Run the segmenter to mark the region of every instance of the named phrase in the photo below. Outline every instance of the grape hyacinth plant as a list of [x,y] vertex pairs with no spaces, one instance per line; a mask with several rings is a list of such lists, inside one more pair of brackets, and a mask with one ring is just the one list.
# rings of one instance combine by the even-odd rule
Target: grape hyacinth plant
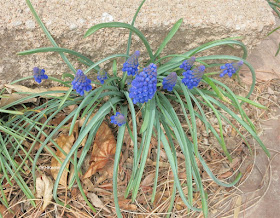
[[140,53],[139,51],[135,51],[135,53],[129,57],[125,63],[123,65],[122,71],[127,73],[128,76],[135,76],[133,75],[137,74],[138,70],[138,66],[139,66],[138,60]]
[[[73,176],[69,176],[69,183],[67,187],[70,191],[77,186],[93,215],[96,210],[88,199],[82,182],[83,174],[82,167],[90,147],[94,142],[96,133],[103,122],[110,117],[113,124],[117,125],[116,132],[116,142],[112,182],[114,203],[114,216],[121,217],[128,211],[122,211],[119,205],[119,198],[130,198],[132,202],[136,201],[145,170],[149,152],[151,152],[151,141],[154,137],[157,143],[154,162],[155,166],[153,187],[149,201],[153,205],[161,182],[159,173],[161,153],[165,152],[165,156],[172,172],[172,183],[166,182],[171,186],[170,201],[166,216],[170,217],[173,211],[175,199],[181,199],[190,212],[194,210],[197,216],[202,215],[208,217],[208,204],[209,190],[206,183],[202,178],[201,171],[208,175],[211,180],[221,186],[231,187],[239,183],[242,176],[238,168],[233,172],[231,178],[220,179],[217,174],[213,173],[201,153],[201,139],[197,134],[201,132],[196,122],[201,123],[205,130],[222,149],[221,155],[230,162],[232,157],[226,143],[225,126],[230,126],[236,130],[237,134],[249,148],[248,137],[255,140],[269,157],[269,152],[258,136],[255,126],[244,110],[244,103],[263,109],[264,106],[250,100],[255,84],[255,71],[247,60],[247,49],[242,42],[231,39],[222,39],[206,43],[183,53],[177,54],[167,54],[166,46],[176,33],[184,20],[180,19],[175,23],[159,46],[157,50],[153,51],[145,35],[138,29],[134,25],[135,20],[145,0],[141,4],[136,12],[131,24],[116,22],[110,22],[94,25],[85,32],[85,37],[90,37],[101,29],[108,28],[121,28],[130,31],[126,53],[116,53],[102,59],[93,59],[76,51],[61,47],[56,42],[32,6],[30,0],[26,0],[31,12],[51,43],[52,47],[37,48],[17,53],[21,55],[25,55],[43,52],[57,52],[72,73],[62,74],[61,78],[54,78],[49,75],[48,79],[57,82],[66,87],[66,91],[51,90],[47,92],[48,96],[54,96],[41,105],[35,105],[33,109],[14,114],[8,114],[3,121],[6,127],[1,129],[0,139],[2,144],[6,142],[12,144],[13,149],[7,150],[0,156],[1,166],[4,161],[6,170],[2,175],[1,182],[13,180],[11,184],[17,184],[24,189],[25,196],[35,208],[38,202],[31,187],[35,187],[38,162],[42,156],[55,155],[52,149],[61,150],[54,140],[64,126],[69,127],[69,135],[73,134],[76,122],[80,119],[86,120],[79,129],[76,137],[71,148],[65,155],[54,182],[53,191],[53,200],[64,208],[72,207],[64,203],[58,195],[59,182],[70,162],[75,168]],[[237,73],[242,64],[246,65],[251,71],[253,82],[246,97],[237,95],[227,86],[223,82],[225,74],[232,75]],[[122,169],[119,165],[122,153],[126,149],[132,149],[128,152],[132,158],[129,180],[125,193],[118,192],[119,173]],[[226,45],[242,48],[243,53],[240,57],[229,55],[216,55],[204,56],[202,52],[217,47],[222,48]],[[28,161],[33,163],[31,171],[34,186],[26,185],[18,166],[26,165]],[[44,132],[45,128],[50,127],[50,121],[68,109],[72,105],[70,113],[56,125],[52,125],[48,133]],[[135,49],[140,50],[144,60],[139,62],[140,51],[131,51],[132,34],[143,42],[143,47]],[[42,79],[46,79],[45,71],[34,67],[34,77],[36,82],[40,83]],[[28,140],[31,144],[30,151],[21,152],[23,141]],[[179,166],[185,168],[186,176],[184,182],[179,177]],[[19,101],[23,104],[27,98],[32,99],[41,96],[33,93]],[[0,109],[6,110],[15,106],[19,102],[14,102],[6,105]],[[209,113],[217,119],[218,124],[214,126],[209,117]],[[20,158],[20,163],[11,162],[16,154]],[[105,64],[113,66],[105,72],[101,67]],[[97,75],[97,80],[88,79],[88,75]],[[217,65],[221,67],[222,72],[214,72]],[[75,69],[79,62],[84,71]],[[36,155],[29,161],[30,155],[22,156],[27,153]],[[123,147],[129,137],[132,143]],[[13,82],[15,83],[33,77],[31,76]],[[67,55],[71,55],[74,62],[70,62]],[[66,77],[74,78],[70,82]],[[178,107],[183,113],[177,113]],[[39,143],[37,150],[32,150]],[[93,90],[91,83],[96,84]],[[49,143],[54,147],[50,149]],[[3,199],[3,204],[8,207]],[[227,62],[233,63],[223,65]]]
[[224,65],[220,66],[220,68],[222,71],[220,75],[220,77],[222,77],[226,75],[226,73],[229,77],[233,77],[231,76],[236,73],[243,64],[243,61],[240,61],[236,63],[235,62],[231,63],[227,63]]
[[112,116],[111,117],[111,123],[115,124],[119,126],[121,126],[126,123],[126,119],[123,114],[119,113],[121,112],[116,112],[116,115]]
[[48,77],[45,73],[45,70],[43,69],[39,69],[38,67],[34,67],[33,70],[34,78],[36,82],[40,84],[42,81],[42,79],[48,79]]
[[91,80],[87,78],[87,77],[83,72],[82,70],[78,69],[75,77],[71,84],[73,85],[73,89],[82,96],[84,95],[84,91],[90,91],[92,88],[91,84]]
[[132,86],[129,90],[129,97],[133,99],[133,104],[148,102],[148,100],[152,99],[156,91],[157,77],[157,67],[156,65],[152,63],[147,67],[143,69],[143,71],[138,74],[132,82],[131,84]]
[[176,84],[177,80],[177,76],[176,72],[171,72],[168,76],[164,78],[162,83],[163,89],[165,89],[171,92]]
[[188,87],[188,89],[193,89],[193,88],[198,86],[199,82],[200,82],[204,72],[205,68],[206,67],[202,65],[192,70],[188,70],[184,72],[183,73],[184,78],[182,79],[182,83]]
[[180,66],[180,68],[184,69],[186,71],[190,70],[192,67],[196,59],[194,56],[192,57],[191,58],[184,61],[183,62]]
[[101,82],[99,83],[104,84],[104,81],[109,78],[107,76],[107,71],[106,73],[104,69],[102,69],[98,72],[97,79]]

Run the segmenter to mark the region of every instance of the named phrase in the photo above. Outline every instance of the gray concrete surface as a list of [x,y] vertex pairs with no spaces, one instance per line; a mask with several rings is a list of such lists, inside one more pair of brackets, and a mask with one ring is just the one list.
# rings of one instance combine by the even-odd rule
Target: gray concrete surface
[[[260,150],[257,156],[255,169],[254,169],[252,174],[245,184],[240,189],[246,193],[254,190],[261,189],[255,193],[255,197],[260,196],[264,196],[258,202],[256,201],[260,199],[256,199],[255,205],[247,211],[240,213],[239,217],[252,218],[279,218],[280,216],[280,154],[280,110],[277,111],[278,116],[277,118],[268,120],[262,124],[264,131],[261,138],[264,143],[270,150],[272,159],[268,159],[264,153]],[[267,168],[270,160],[271,168]],[[264,175],[264,183],[261,182]]]
[[[280,29],[269,36],[264,38],[264,40],[257,46],[252,50],[250,55],[248,56],[247,60],[253,67],[255,69],[257,81],[260,82],[278,78],[280,79],[280,52],[276,57],[275,55],[278,49],[278,48],[280,41]],[[250,84],[251,84],[252,78],[251,80],[251,75],[248,71],[248,68],[244,67],[243,67],[240,72],[241,77],[245,83]],[[280,19],[276,17],[276,27],[280,26]]]
[[[147,37],[153,50],[155,51],[177,19],[183,18],[184,22],[180,30],[164,51],[169,54],[184,52],[191,48],[216,39],[229,37],[244,36],[243,42],[252,50],[267,34],[274,26],[275,20],[271,9],[265,0],[214,0],[147,0],[137,18],[136,25]],[[103,22],[116,21],[130,23],[141,0],[98,0],[94,1],[86,0],[75,1],[71,0],[32,0],[34,7],[59,46],[76,50],[86,55],[96,61],[110,54],[125,52],[128,31],[120,29],[108,29],[100,31],[84,40],[83,36],[87,29],[93,25]],[[0,79],[12,80],[24,76],[31,75],[34,66],[45,68],[48,74],[61,74],[69,71],[57,54],[44,54],[21,57],[16,56],[17,52],[33,48],[51,46],[32,16],[24,0],[1,1],[0,14]],[[143,45],[137,37],[133,37],[132,50],[138,49],[144,51]],[[142,56],[148,57],[145,51]],[[76,62],[74,67],[80,67]],[[226,54],[231,50],[225,50]]]
[[[257,155],[256,164],[251,175],[241,188],[241,190],[246,194],[243,196],[263,196],[261,200],[253,202],[255,205],[238,216],[241,218],[280,218],[280,147],[280,108],[272,103],[276,111],[269,111],[274,117],[266,121],[262,122],[263,133],[261,135],[261,139],[266,147],[270,149],[272,159],[268,159],[263,151],[260,149]],[[267,81],[267,85],[269,80],[276,79],[276,83],[280,81],[280,55],[275,57],[275,54],[278,48],[278,44],[280,43],[280,31],[277,31],[264,40],[254,49],[253,49],[251,54],[248,58],[248,60],[256,70],[257,82]],[[246,83],[250,83],[250,74],[246,69],[242,69],[241,73],[241,77]],[[272,91],[276,98],[273,102],[279,104],[280,100],[280,84],[278,84],[278,90]],[[248,201],[250,198],[243,197],[243,201]],[[277,26],[280,26],[280,21],[277,17]],[[271,168],[267,168],[269,161]],[[247,206],[251,205],[252,202],[248,202]],[[260,189],[250,194],[251,191]],[[274,89],[271,85],[270,90]],[[262,183],[263,176],[264,178]]]

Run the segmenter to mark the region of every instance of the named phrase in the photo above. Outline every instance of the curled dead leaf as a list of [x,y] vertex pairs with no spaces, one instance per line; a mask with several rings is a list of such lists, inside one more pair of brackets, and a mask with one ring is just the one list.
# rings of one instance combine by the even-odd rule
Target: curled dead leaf
[[42,175],[36,178],[36,196],[39,198],[43,198],[44,203],[41,209],[43,212],[45,209],[51,201],[52,197],[53,183],[51,179],[44,174],[42,174]]
[[[21,99],[28,96],[30,94],[25,94],[13,93],[16,92],[21,92],[33,94],[38,94],[49,91],[66,91],[70,88],[68,87],[55,87],[49,88],[47,89],[42,87],[38,88],[30,88],[20,85],[12,84],[14,85],[9,84],[5,84],[5,89],[6,87],[8,91],[9,89],[9,94],[3,95],[5,96],[1,98],[0,103],[0,107],[2,107],[9,104],[13,102]],[[65,94],[63,93],[54,93],[52,94],[40,95],[40,97],[50,98],[63,96]],[[38,100],[35,98],[30,98],[19,103],[37,102],[36,101]]]
[[106,173],[108,174],[112,174],[112,170],[114,161],[113,162],[116,149],[116,141],[114,136],[111,130],[107,124],[106,123],[102,123],[96,134],[96,136],[94,142],[90,163],[89,169],[87,171],[84,175],[84,178],[87,178],[93,175],[97,172],[102,170]]
[[148,175],[143,179],[142,183],[141,181],[141,186],[152,186],[153,185],[154,177],[155,179],[155,175],[156,174],[152,173]]
[[[74,127],[73,132],[70,136],[67,134],[62,134],[56,139],[56,143],[66,152],[67,155],[71,149],[71,148],[75,141],[78,133],[78,122],[77,122]],[[61,166],[60,162],[58,162],[58,160],[53,157],[51,161],[51,173],[54,178],[55,179],[56,179]],[[60,184],[66,187],[67,185],[67,180],[69,167],[69,163],[68,162],[64,170],[60,179],[59,184]],[[56,153],[57,157],[63,162],[64,161],[66,156],[59,150]]]
[[87,196],[91,201],[93,205],[94,206],[100,208],[109,213],[111,213],[111,211],[106,207],[102,201],[96,194],[92,192],[88,192]]
[[132,199],[126,199],[120,198],[119,201],[119,207],[122,209],[131,211],[135,211],[137,210],[137,206],[133,204],[130,204],[131,200]]
[[[24,95],[16,93],[12,93],[10,94],[4,94],[1,99],[0,102],[0,107],[2,107],[10,104],[16,101],[24,98],[28,96],[29,95]],[[20,102],[23,103],[34,103],[38,100],[35,98],[31,98],[23,101]]]

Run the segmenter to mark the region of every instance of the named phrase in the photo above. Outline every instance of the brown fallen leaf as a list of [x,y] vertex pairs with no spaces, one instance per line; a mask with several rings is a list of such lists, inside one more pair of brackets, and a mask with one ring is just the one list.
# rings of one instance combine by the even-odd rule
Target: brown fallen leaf
[[36,178],[36,194],[38,198],[43,198],[44,203],[41,209],[43,212],[51,201],[52,197],[53,183],[51,179],[44,174],[42,174],[42,175]]
[[[35,94],[37,93],[38,94],[43,92],[52,91],[68,91],[69,87],[61,87],[63,86],[58,87],[44,88],[43,87],[37,88],[30,88],[20,85],[12,84],[14,85],[9,84],[5,84],[5,86],[6,88],[11,90],[15,92],[23,92]],[[58,94],[53,94],[51,95],[59,96],[63,95],[63,93],[56,93]]]
[[0,213],[3,217],[5,214],[5,218],[7,215],[6,213],[7,209],[4,205],[0,204]]
[[154,181],[155,175],[156,174],[152,173],[150,174],[144,178],[142,182],[141,183],[141,187],[144,186],[144,187],[148,186],[152,186]]
[[18,204],[14,205],[7,210],[5,206],[1,204],[0,205],[0,216],[2,213],[3,218],[7,218],[20,217],[21,209],[20,205]]
[[[68,87],[55,87],[49,88],[47,89],[42,87],[38,88],[34,88],[34,89],[19,85],[14,84],[14,85],[9,84],[5,84],[5,89],[6,87],[9,92],[9,94],[5,94],[4,96],[6,97],[2,97],[0,101],[0,107],[2,107],[9,104],[13,102],[21,99],[28,96],[28,94],[24,94],[14,93],[15,92],[24,92],[32,94],[37,94],[49,91],[66,91],[70,88]],[[65,94],[63,93],[57,93],[53,94],[49,94],[41,96],[40,97],[50,98],[62,96]],[[35,102],[38,100],[35,98],[31,98],[21,102],[19,103],[24,103]]]
[[111,171],[113,167],[113,161],[116,149],[116,141],[114,136],[111,130],[107,124],[103,122],[97,132],[96,135],[94,142],[90,163],[89,169],[87,171],[84,175],[84,179],[90,177],[95,174],[95,173],[104,169],[106,173],[110,174],[112,173],[108,171]]
[[[56,139],[56,143],[66,152],[67,155],[71,149],[71,148],[75,141],[78,133],[78,122],[76,122],[72,133],[70,136],[67,134],[62,134]],[[56,179],[59,171],[60,169],[61,164],[53,157],[51,161],[51,173],[54,179]],[[69,163],[68,162],[64,170],[61,177],[59,183],[60,184],[66,187],[67,185],[67,180],[69,167]],[[66,156],[59,150],[56,153],[56,154],[62,162],[64,161]]]
[[122,209],[131,211],[135,211],[137,210],[137,206],[133,204],[130,204],[131,200],[132,199],[129,199],[119,198],[119,207]]
[[92,192],[88,192],[87,195],[87,196],[91,201],[93,205],[94,206],[100,208],[109,213],[111,213],[111,211],[106,207],[102,201],[96,194]]
[[234,209],[234,218],[238,218],[240,213],[240,209],[242,209],[240,207],[242,203],[242,197],[243,196],[239,195],[236,200],[235,205],[236,207]]
[[[25,95],[16,93],[13,93],[9,94],[4,94],[0,101],[0,107],[2,107],[10,104],[16,101],[24,98],[28,96],[29,95]],[[21,103],[34,103],[38,100],[35,98],[31,98],[20,102]]]

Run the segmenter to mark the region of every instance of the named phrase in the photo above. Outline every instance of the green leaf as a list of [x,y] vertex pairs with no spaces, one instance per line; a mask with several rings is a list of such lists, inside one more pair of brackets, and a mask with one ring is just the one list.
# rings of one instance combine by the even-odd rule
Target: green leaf
[[209,96],[204,95],[202,91],[201,91],[197,88],[194,89],[200,94],[200,95],[204,100],[209,107],[211,108],[215,115],[218,121],[220,131],[221,143],[222,144],[220,144],[225,154],[229,160],[230,161],[232,161],[232,157],[231,156],[227,149],[224,139],[223,135],[223,131],[221,119],[216,109],[213,105],[209,100]]
[[223,95],[214,83],[215,82],[213,82],[205,75],[203,75],[203,80],[205,80],[205,82],[209,84],[215,92],[219,98],[223,101],[227,102],[227,103],[231,104],[231,102]]
[[72,86],[63,97],[63,98],[60,103],[58,107],[59,108],[63,107],[62,106],[66,101],[70,95],[73,89]]
[[20,111],[16,111],[1,109],[0,107],[0,113],[5,113],[19,115],[23,115],[24,113]]
[[187,206],[189,208],[195,211],[201,211],[200,209],[196,208],[189,204],[188,200],[186,198],[182,188],[181,185],[178,175],[178,174],[175,163],[172,153],[172,152],[168,144],[168,142],[166,138],[163,133],[163,131],[161,131],[161,140],[167,156],[169,162],[174,176],[174,183],[175,183],[178,190],[180,196],[182,200]]
[[[116,211],[118,217],[122,217],[122,215],[119,207],[118,196],[118,190],[117,185],[118,181],[118,170],[121,153],[123,142],[125,130],[126,125],[123,125],[119,127],[118,132],[117,142],[115,155],[113,173],[113,192],[114,200]],[[121,113],[124,114],[124,117],[127,117],[127,106],[121,106]]]
[[232,111],[224,105],[219,102],[213,98],[209,96],[208,95],[208,99],[222,109],[232,116],[235,120],[241,124],[252,136],[259,144],[264,151],[267,155],[269,157],[270,157],[270,153],[263,143],[252,128],[245,122],[240,118]]
[[198,151],[197,136],[197,130],[196,121],[195,117],[194,110],[191,100],[190,96],[189,92],[190,93],[189,89],[187,89],[185,85],[184,85],[180,82],[181,89],[183,90],[184,95],[187,102],[187,107],[189,111],[191,119],[192,126],[190,128],[192,131],[192,135],[194,147],[194,151],[196,155],[198,155]]
[[147,128],[150,123],[150,101],[148,101],[145,105],[145,111],[144,120],[139,133],[141,134],[145,131],[146,131]]
[[[132,21],[131,26],[134,26],[135,21],[139,12],[146,0],[143,0],[139,6],[134,16]],[[132,32],[130,29],[130,32],[127,44],[127,50],[126,54],[129,56],[130,49],[131,43]]]
[[150,113],[148,123],[147,133],[147,137],[146,137],[143,149],[143,154],[142,152],[141,159],[139,169],[138,169],[135,177],[134,186],[133,184],[134,188],[132,194],[132,199],[133,201],[136,199],[140,184],[144,169],[146,162],[149,149],[152,135],[155,118],[155,97],[148,102],[148,105],[150,106],[146,107],[150,109],[146,110],[146,113]]
[[[37,22],[40,26],[46,35],[47,37],[53,45],[54,47],[58,47],[57,43],[55,41],[43,23],[37,14],[32,5],[30,1],[31,0],[26,0],[26,2],[30,9]],[[64,54],[63,52],[59,52],[60,55],[64,61],[73,72],[76,73],[76,71],[72,64],[71,64],[67,58]]]
[[[50,52],[67,53],[74,55],[89,63],[93,63],[94,64],[90,59],[80,53],[73,50],[68,49],[64,48],[56,47],[44,47],[40,48],[32,49],[16,53],[19,55],[28,55],[38,53]],[[98,67],[96,69],[98,72],[100,68]]]
[[108,60],[113,59],[117,57],[127,57],[127,55],[123,54],[115,54],[110,56],[109,56],[99,61],[94,64],[91,65],[88,69],[84,71],[84,74],[86,74],[91,70],[100,64]]
[[113,64],[112,68],[114,76],[117,77],[117,63],[115,59],[113,62]]
[[84,37],[87,37],[94,33],[100,29],[105,28],[114,28],[112,27],[119,28],[125,28],[130,30],[135,33],[135,34],[139,36],[140,40],[141,39],[145,46],[149,54],[152,63],[154,60],[154,56],[152,52],[151,48],[145,36],[137,29],[131,25],[125,23],[117,22],[110,22],[108,23],[104,23],[98,24],[89,28]]
[[154,56],[155,58],[156,59],[160,54],[169,41],[171,40],[178,30],[181,25],[183,21],[182,17],[181,19],[180,19],[175,23],[170,31],[164,40],[159,47]]
[[280,42],[278,45],[278,48],[275,55],[276,56],[279,54],[280,50]]

